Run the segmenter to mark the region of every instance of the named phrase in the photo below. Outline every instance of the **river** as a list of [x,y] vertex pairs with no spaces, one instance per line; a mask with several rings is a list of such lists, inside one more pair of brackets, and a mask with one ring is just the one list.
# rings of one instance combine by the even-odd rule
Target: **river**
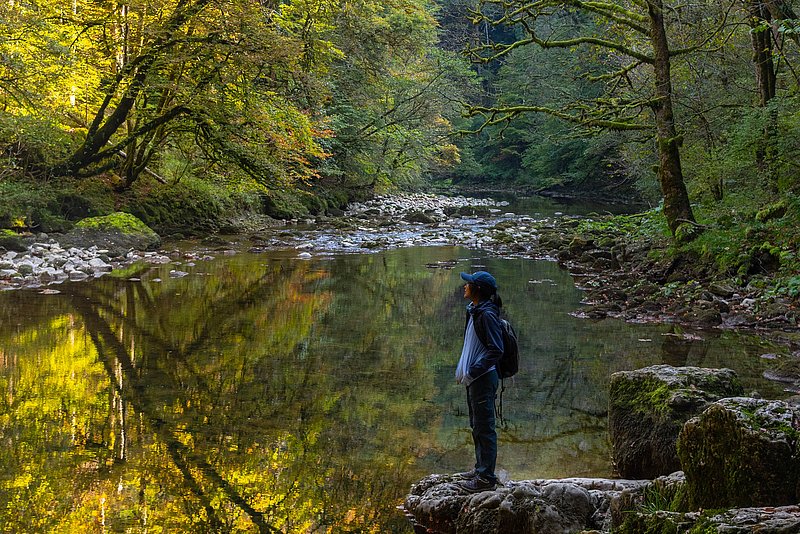
[[568,274],[549,261],[498,257],[459,246],[415,246],[368,253],[329,253],[301,260],[294,249],[226,254],[156,266],[138,264],[90,282],[60,284],[53,295],[34,289],[1,292],[0,300],[0,531],[29,532],[409,532],[404,516],[397,510],[411,483],[429,473],[470,469],[472,452],[463,387],[454,383],[453,373],[463,336],[464,310],[459,271],[490,270],[498,279],[507,312],[520,337],[521,371],[505,383],[498,463],[500,477],[514,479],[612,475],[606,428],[607,384],[611,373],[659,363],[734,368],[747,388],[769,398],[781,397],[781,388],[761,378],[766,362],[760,355],[776,350],[757,338],[727,332],[689,331],[676,326],[635,325],[609,319],[597,322],[575,317],[582,294]]

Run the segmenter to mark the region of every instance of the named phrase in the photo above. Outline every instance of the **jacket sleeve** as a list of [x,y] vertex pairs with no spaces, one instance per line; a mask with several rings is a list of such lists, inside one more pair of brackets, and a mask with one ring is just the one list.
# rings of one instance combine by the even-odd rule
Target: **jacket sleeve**
[[490,312],[484,312],[474,317],[476,334],[487,349],[487,353],[486,357],[478,359],[468,370],[469,377],[473,379],[482,375],[488,371],[491,367],[496,365],[503,353],[504,347],[500,320],[497,314]]

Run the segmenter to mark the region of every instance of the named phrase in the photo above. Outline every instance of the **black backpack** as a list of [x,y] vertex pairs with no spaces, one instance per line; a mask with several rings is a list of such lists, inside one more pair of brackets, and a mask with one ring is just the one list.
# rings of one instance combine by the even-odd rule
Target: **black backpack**
[[[512,377],[518,372],[519,366],[519,358],[518,339],[515,331],[509,321],[500,318],[501,328],[501,333],[503,340],[504,348],[503,352],[498,361],[496,367],[498,375],[501,380],[501,384],[499,400],[499,406],[495,405],[495,412],[501,423],[505,425],[505,419],[503,413],[503,393],[505,389],[504,379]],[[486,346],[485,342],[478,330],[475,331],[482,343]],[[467,322],[469,319],[469,315],[467,315]]]
[[[501,327],[501,332],[504,348],[503,352],[497,363],[496,368],[500,379],[509,378],[517,374],[519,367],[519,357],[518,340],[516,332],[508,320],[504,319],[499,319]],[[480,329],[476,328],[475,332],[484,347],[487,345],[484,332]],[[465,329],[466,329],[470,317],[468,312],[466,316]]]
[[519,366],[519,356],[518,341],[516,333],[509,321],[501,319],[502,334],[504,347],[504,351],[497,364],[497,368],[498,374],[501,379],[512,377],[518,372]]

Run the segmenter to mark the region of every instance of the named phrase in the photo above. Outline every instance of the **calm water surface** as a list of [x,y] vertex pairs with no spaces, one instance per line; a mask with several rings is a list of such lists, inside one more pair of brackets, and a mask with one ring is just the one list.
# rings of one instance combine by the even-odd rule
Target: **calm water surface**
[[[757,356],[772,349],[755,339],[736,335],[578,319],[569,314],[580,307],[581,293],[568,275],[551,262],[493,258],[456,247],[418,247],[383,252],[297,259],[295,251],[236,255],[190,264],[138,268],[85,283],[58,286],[59,294],[45,295],[33,290],[0,292],[0,531],[97,532],[409,532],[403,516],[396,510],[412,482],[431,472],[450,472],[470,468],[472,451],[463,388],[454,383],[453,373],[463,337],[464,309],[459,271],[485,268],[498,276],[507,311],[521,337],[522,369],[502,396],[506,425],[500,432],[499,473],[512,479],[611,475],[606,429],[607,384],[610,373],[658,363],[734,368],[749,388],[769,397],[780,396],[780,388],[761,379],[763,360]],[[190,272],[185,278],[169,278],[171,268]]]

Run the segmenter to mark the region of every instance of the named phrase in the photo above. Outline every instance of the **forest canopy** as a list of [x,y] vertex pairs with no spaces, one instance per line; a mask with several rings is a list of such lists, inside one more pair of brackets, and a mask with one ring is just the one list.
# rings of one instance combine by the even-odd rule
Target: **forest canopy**
[[436,6],[424,0],[370,1],[223,2],[216,0],[141,1],[101,3],[77,0],[70,2],[7,2],[0,9],[0,143],[6,156],[2,171],[41,180],[110,177],[116,190],[128,190],[145,175],[167,185],[187,176],[233,183],[250,182],[270,191],[308,186],[319,180],[356,189],[417,180],[426,171],[455,157],[455,149],[446,136],[451,130],[447,114],[458,114],[459,89],[468,83],[469,71],[455,53],[437,49]]
[[[260,203],[279,216],[325,211],[378,190],[433,183],[446,188],[465,185],[662,203],[672,233],[683,223],[696,224],[691,202],[703,199],[719,202],[727,193],[755,185],[767,197],[794,190],[797,165],[800,20],[792,0],[677,3],[670,0],[539,1],[531,2],[488,0],[299,1],[141,0],[101,3],[85,0],[10,1],[0,6],[0,167],[3,226],[47,227],[45,213],[65,220],[105,212],[122,203],[142,216],[153,214],[142,206],[174,194],[170,189],[180,183],[192,198],[222,191],[221,210]],[[20,181],[50,187],[48,193],[32,199]],[[97,197],[128,195],[103,204]]]

